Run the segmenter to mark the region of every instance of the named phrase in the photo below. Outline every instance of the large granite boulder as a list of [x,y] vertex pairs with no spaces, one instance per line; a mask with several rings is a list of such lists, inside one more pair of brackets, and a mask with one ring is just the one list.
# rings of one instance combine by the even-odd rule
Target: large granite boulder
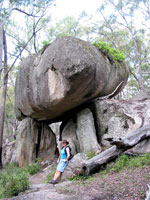
[[109,59],[105,56],[94,46],[89,43],[76,38],[68,37],[64,37],[58,39],[48,46],[45,51],[36,55],[31,55],[23,61],[17,77],[15,95],[16,111],[16,115],[19,120],[21,120],[25,117],[29,117],[41,120],[51,120],[55,121],[59,117],[64,115],[68,111],[87,101],[96,97],[101,97],[113,93],[114,90],[116,95],[125,85],[128,77],[128,72],[124,63],[110,63]]

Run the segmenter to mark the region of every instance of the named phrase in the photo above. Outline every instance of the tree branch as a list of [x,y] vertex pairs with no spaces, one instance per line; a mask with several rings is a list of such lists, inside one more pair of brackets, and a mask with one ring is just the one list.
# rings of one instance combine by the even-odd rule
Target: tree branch
[[12,10],[15,10],[20,12],[30,17],[38,17],[40,16],[33,15],[26,12],[22,10],[17,8],[13,8]]
[[[14,61],[7,72],[7,74],[5,76],[9,75],[8,74],[14,66],[16,62],[21,55],[24,50],[25,50],[27,46],[34,36],[34,34],[32,34],[32,35],[29,39],[25,45],[21,50],[20,52],[16,57]],[[35,30],[35,34],[42,29],[40,27],[36,32]],[[37,25],[37,24],[36,23],[36,25]],[[4,78],[5,78],[5,77],[4,76]]]

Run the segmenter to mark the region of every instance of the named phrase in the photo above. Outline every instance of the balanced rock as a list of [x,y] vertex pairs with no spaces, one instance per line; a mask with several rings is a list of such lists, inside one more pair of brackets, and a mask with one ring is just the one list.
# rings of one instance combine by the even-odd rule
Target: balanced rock
[[109,59],[101,53],[96,47],[89,43],[73,37],[64,37],[58,39],[48,46],[45,51],[36,55],[31,55],[22,62],[17,79],[16,84],[15,97],[16,95],[16,115],[19,120],[21,120],[25,117],[34,118],[40,120],[51,120],[55,121],[58,117],[63,116],[68,111],[88,101],[97,97],[102,97],[111,94],[115,91],[115,95],[123,88],[126,83],[128,76],[128,72],[124,63],[110,63]]

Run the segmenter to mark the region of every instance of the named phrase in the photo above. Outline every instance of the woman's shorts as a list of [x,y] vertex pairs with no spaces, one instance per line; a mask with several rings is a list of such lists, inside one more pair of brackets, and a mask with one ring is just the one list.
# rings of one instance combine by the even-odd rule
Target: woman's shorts
[[61,172],[64,172],[65,167],[68,165],[68,161],[66,162],[65,162],[61,160],[60,161],[57,167],[57,170]]

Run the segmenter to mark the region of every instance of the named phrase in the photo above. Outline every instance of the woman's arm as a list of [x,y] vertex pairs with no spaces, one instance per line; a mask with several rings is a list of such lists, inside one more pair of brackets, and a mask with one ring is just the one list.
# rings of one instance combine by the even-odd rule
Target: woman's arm
[[66,147],[66,150],[67,156],[66,160],[67,162],[70,156],[70,154],[69,147]]
[[60,154],[57,161],[58,164],[60,160]]

